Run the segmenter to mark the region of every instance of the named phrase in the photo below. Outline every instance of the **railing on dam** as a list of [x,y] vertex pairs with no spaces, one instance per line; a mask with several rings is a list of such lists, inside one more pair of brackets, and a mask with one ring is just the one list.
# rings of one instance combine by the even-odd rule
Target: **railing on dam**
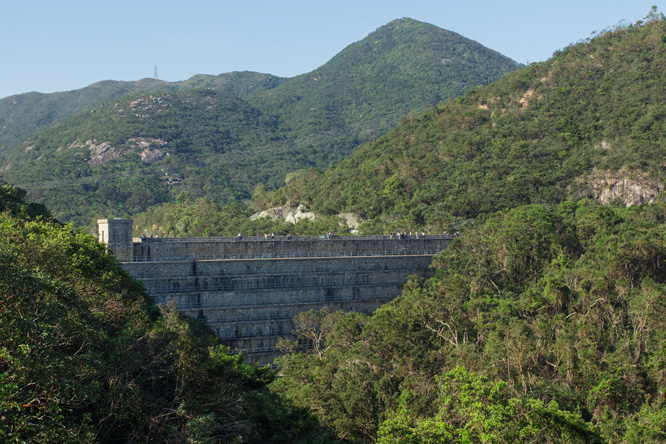
[[392,235],[351,235],[347,236],[331,235],[309,236],[274,236],[268,235],[266,238],[262,233],[259,237],[251,236],[243,236],[239,239],[237,236],[217,237],[196,237],[174,238],[170,237],[156,238],[133,238],[133,242],[155,242],[178,243],[194,243],[198,242],[202,243],[219,242],[259,242],[282,241],[309,241],[332,240],[403,240],[430,239],[453,239],[457,236],[451,235],[414,234],[400,236],[396,234]]
[[134,257],[131,262],[149,262],[164,261],[195,260],[199,261],[214,260],[273,259],[306,258],[324,258],[347,257],[365,257],[388,256],[432,256],[442,251],[444,249],[433,249],[431,250],[401,250],[395,251],[383,250],[365,251],[359,252],[351,251],[347,252],[343,251],[299,251],[268,253],[254,254],[231,254],[209,255],[192,254],[187,256],[170,256],[156,258],[152,257]]
[[123,258],[124,262],[190,261],[219,260],[313,258],[375,256],[393,256],[434,255],[447,247],[454,237],[445,235],[416,235],[402,238],[387,236],[293,237],[280,237],[264,239],[223,237],[219,238],[167,238],[149,239],[132,243],[132,253]]

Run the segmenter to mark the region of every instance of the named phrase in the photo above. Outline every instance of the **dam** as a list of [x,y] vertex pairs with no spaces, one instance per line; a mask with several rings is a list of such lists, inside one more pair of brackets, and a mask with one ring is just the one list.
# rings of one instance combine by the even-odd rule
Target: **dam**
[[157,304],[167,305],[171,300],[180,311],[205,323],[233,350],[244,351],[248,363],[269,364],[281,353],[274,347],[281,338],[291,338],[294,316],[300,312],[327,307],[336,310],[370,313],[400,294],[410,274],[428,278],[434,274],[429,267],[433,256],[447,247],[454,238],[442,235],[395,236],[283,237],[133,238],[131,219],[103,219],[98,221],[98,240],[107,244],[133,278],[143,282],[147,292]]

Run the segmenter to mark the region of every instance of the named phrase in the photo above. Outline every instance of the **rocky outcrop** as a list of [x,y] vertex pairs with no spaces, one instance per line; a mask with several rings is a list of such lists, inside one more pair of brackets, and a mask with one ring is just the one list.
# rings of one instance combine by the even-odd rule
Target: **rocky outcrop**
[[337,216],[345,221],[347,226],[353,231],[353,230],[357,230],[360,225],[362,222],[362,220],[359,215],[358,215],[354,213],[341,213],[337,215]]
[[160,149],[145,148],[138,154],[143,162],[150,164],[154,163],[160,160],[165,157],[165,156]]
[[[104,142],[98,143],[97,140],[91,139],[82,144],[78,139],[65,148],[69,149],[74,148],[87,147],[90,151],[90,157],[85,161],[91,165],[100,165],[112,160],[119,158],[121,154],[129,149],[133,151],[138,149],[137,153],[143,162],[150,164],[154,163],[169,155],[161,149],[167,145],[164,140],[152,138],[132,138],[127,140],[126,146],[123,148],[114,147],[108,142]],[[62,151],[62,147],[57,150]]]
[[314,220],[316,216],[314,212],[304,212],[302,204],[295,209],[287,204],[287,206],[271,208],[254,214],[249,218],[252,220],[264,217],[268,217],[272,219],[282,219],[288,222],[295,223],[302,219]]
[[138,154],[143,162],[151,164],[156,162],[169,155],[165,153],[159,148],[166,146],[168,143],[161,139],[151,138],[132,138],[127,140],[127,145],[130,146],[134,145],[141,150]]
[[582,194],[578,197],[586,197],[598,200],[604,204],[608,204],[612,202],[622,202],[627,206],[645,204],[654,202],[657,198],[666,188],[665,184],[653,181],[646,178],[642,178],[634,174],[630,175],[622,172],[595,171],[585,178],[581,178],[575,181],[574,188],[579,190],[577,194]]
[[[315,220],[317,216],[315,212],[304,211],[303,205],[300,205],[296,208],[294,208],[288,205],[281,207],[277,207],[265,210],[254,214],[250,217],[250,221],[258,218],[267,217],[274,219],[281,219],[287,222],[296,223],[300,220],[306,219]],[[345,225],[352,230],[356,230],[358,228],[362,221],[359,216],[353,213],[341,213],[337,215],[341,220],[341,225]]]
[[91,153],[91,157],[87,161],[88,164],[93,165],[98,165],[102,164],[111,160],[117,159],[120,155],[120,151],[111,146],[108,142],[104,142],[96,144],[91,141],[86,142],[86,144],[89,145],[89,149]]

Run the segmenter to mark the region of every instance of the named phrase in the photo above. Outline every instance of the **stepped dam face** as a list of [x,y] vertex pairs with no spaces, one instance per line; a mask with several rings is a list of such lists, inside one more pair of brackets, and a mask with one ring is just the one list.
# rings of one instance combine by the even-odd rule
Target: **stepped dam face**
[[118,219],[98,220],[99,241],[106,243],[132,277],[144,283],[147,293],[159,304],[167,305],[172,300],[180,311],[205,322],[231,350],[245,351],[248,363],[270,364],[280,354],[274,346],[282,338],[292,338],[293,317],[300,312],[327,307],[337,310],[371,313],[383,304],[398,296],[410,275],[430,277],[432,256],[448,247],[453,237],[433,235],[393,238],[389,236],[298,237],[198,238],[132,238],[132,220]]

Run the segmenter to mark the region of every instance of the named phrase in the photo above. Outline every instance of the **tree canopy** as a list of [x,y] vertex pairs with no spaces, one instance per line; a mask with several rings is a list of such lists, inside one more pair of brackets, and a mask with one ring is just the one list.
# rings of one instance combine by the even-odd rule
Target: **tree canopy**
[[291,190],[288,184],[276,193],[277,201],[297,198],[315,212],[326,214],[355,212],[368,222],[367,231],[384,232],[423,227],[438,231],[487,213],[532,203],[555,204],[566,199],[593,198],[609,203],[639,204],[650,202],[665,189],[666,177],[661,166],[666,144],[663,109],[666,103],[666,42],[666,21],[654,10],[644,21],[628,26],[618,26],[559,51],[548,61],[531,65],[508,75],[487,86],[473,88],[458,99],[450,100],[423,114],[407,115],[396,128],[377,140],[361,146],[348,158]]
[[153,442],[169,443],[256,442],[314,442],[330,436],[305,410],[293,406],[268,390],[266,386],[275,376],[269,369],[246,365],[242,354],[233,354],[220,343],[212,331],[194,319],[182,317],[174,307],[156,307],[145,294],[141,284],[131,279],[105,245],[70,225],[57,224],[33,213],[30,206],[21,201],[24,192],[4,185],[0,199],[4,210],[0,215],[0,441],[24,443],[80,443]]
[[379,308],[370,319],[351,313],[327,328],[316,349],[295,349],[282,360],[282,378],[273,383],[274,389],[313,411],[326,424],[351,441],[395,443],[458,442],[661,442],[666,438],[664,377],[666,341],[666,275],[663,266],[666,255],[666,203],[627,208],[603,206],[593,201],[565,201],[553,209],[534,204],[492,214],[470,227],[434,261],[436,276],[428,281],[411,280],[399,298]]

